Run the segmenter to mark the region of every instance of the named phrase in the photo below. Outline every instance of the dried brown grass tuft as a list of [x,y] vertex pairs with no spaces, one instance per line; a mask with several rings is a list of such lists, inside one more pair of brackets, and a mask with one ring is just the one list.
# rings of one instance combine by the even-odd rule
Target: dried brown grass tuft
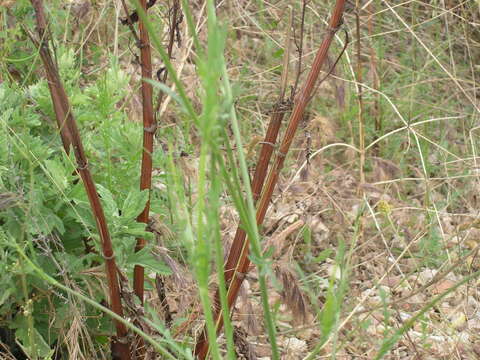
[[237,353],[238,359],[245,360],[258,360],[253,346],[248,340],[248,333],[240,327],[235,326],[233,335],[236,353]]
[[280,293],[283,301],[293,313],[294,317],[294,323],[297,325],[305,322],[307,318],[307,304],[297,276],[291,268],[289,263],[281,262],[274,265],[274,270],[277,277],[280,281],[282,285],[282,290]]
[[87,360],[92,358],[94,356],[99,359],[105,359],[107,358],[105,354],[94,347],[94,343],[85,322],[85,310],[83,306],[76,301],[72,301],[71,305],[69,308],[69,320],[67,326],[68,326],[64,331],[63,341],[67,349],[68,354],[71,359]]
[[260,334],[260,327],[258,323],[258,314],[255,310],[254,306],[252,302],[252,294],[250,284],[248,280],[245,280],[240,289],[239,294],[239,298],[237,303],[238,313],[248,333],[252,335],[256,335]]

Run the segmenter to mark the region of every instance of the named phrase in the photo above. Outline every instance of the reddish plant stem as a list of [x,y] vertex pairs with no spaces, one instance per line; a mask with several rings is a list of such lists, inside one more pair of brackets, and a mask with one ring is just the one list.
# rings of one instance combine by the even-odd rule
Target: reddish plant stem
[[[269,164],[274,148],[285,112],[277,103],[275,106],[261,149],[258,162],[256,168],[253,178],[252,185],[252,191],[254,202],[257,202],[260,197],[261,191],[265,181]],[[234,275],[236,265],[238,260],[238,256],[241,252],[246,238],[246,232],[240,227],[238,227],[233,241],[225,267],[225,281],[228,283]]]
[[[77,171],[83,181],[100,237],[103,255],[105,260],[111,307],[116,314],[123,317],[123,311],[117,274],[117,269],[111,240],[102,206],[92,177],[88,167],[88,162],[84,152],[82,141],[70,106],[68,97],[60,79],[59,73],[50,53],[46,39],[46,23],[42,0],[30,0],[36,12],[37,30],[41,42],[35,41],[39,47],[40,55],[45,68],[59,128],[65,150],[68,151],[71,144],[77,163]],[[114,321],[117,333],[117,349],[120,349],[119,355],[122,360],[130,360],[130,347],[127,338],[127,328],[122,322]]]
[[[344,9],[345,0],[337,0],[333,10],[326,35],[318,50],[303,88],[295,99],[294,105],[284,137],[269,173],[266,184],[260,199],[257,209],[256,220],[258,225],[262,224],[275,187],[278,181],[279,175],[299,124],[303,117],[306,107],[311,99],[314,88],[322,67],[326,59],[331,43],[338,28],[342,23],[342,17]],[[250,265],[250,261],[248,257],[249,251],[249,239],[244,236],[242,244],[233,244],[229,257],[232,261],[227,261],[226,271],[231,275],[225,278],[230,282],[228,290],[227,299],[229,308],[231,309],[237,297],[241,285]],[[195,353],[198,358],[203,360],[207,356],[209,346],[205,331],[204,330],[196,344]],[[217,311],[216,318],[217,332],[221,330],[223,323],[222,313]],[[233,276],[231,271],[227,270],[234,268]],[[233,262],[234,266],[230,266]]]
[[[287,86],[290,55],[288,50],[290,46],[290,31],[293,25],[293,14],[292,14],[287,32],[282,75],[280,85],[281,86],[279,97],[273,108],[270,119],[269,125],[263,141],[258,160],[251,185],[254,203],[256,203],[260,197],[261,193],[267,173],[269,163],[274,150],[278,135],[285,113],[291,110],[291,100],[285,101],[285,95]],[[228,257],[227,262],[224,267],[224,275],[227,285],[234,274],[236,262],[245,242],[246,232],[239,226],[236,231]],[[218,287],[213,301],[215,312],[217,318],[220,311],[220,295]],[[298,79],[301,67],[297,67],[297,79]],[[301,54],[301,45],[299,48]]]
[[[290,110],[284,106],[281,100],[275,104],[267,131],[261,147],[259,158],[252,181],[252,190],[254,201],[258,201],[266,176],[269,164],[285,113]],[[225,280],[227,284],[234,275],[236,256],[241,253],[246,236],[246,232],[241,227],[237,227],[236,231],[225,267],[224,274]],[[215,311],[215,316],[218,317],[220,302],[220,294],[218,288],[215,293],[213,304]],[[197,313],[186,321],[176,332],[177,335],[183,332],[187,327],[197,316]]]
[[60,133],[63,146],[67,154],[69,153],[71,144],[72,144],[71,135],[67,126],[66,127],[67,115],[69,110],[62,100],[61,90],[57,85],[59,81],[58,71],[56,71],[56,66],[51,56],[50,55],[47,43],[47,26],[44,13],[42,1],[31,1],[36,13],[37,31],[40,38],[40,43],[31,37],[32,40],[39,49],[40,55],[46,71],[46,75],[50,93],[51,94],[54,111],[56,116],[56,120]]
[[[141,92],[142,92],[143,124],[144,128],[143,137],[143,147],[141,171],[140,184],[140,190],[150,190],[151,186],[152,172],[152,160],[154,135],[156,128],[156,122],[154,118],[153,101],[153,89],[151,83],[144,81],[152,79],[151,47],[148,32],[143,21],[139,20],[140,44],[140,54],[142,78],[143,78]],[[143,305],[144,291],[144,266],[136,265],[134,269],[134,291]],[[147,202],[141,214],[137,217],[137,221],[147,224],[149,219],[150,201],[150,193]],[[138,238],[135,251],[139,251],[145,247],[147,241],[143,238]],[[147,4],[146,0],[140,0],[140,5],[145,13],[147,9]]]

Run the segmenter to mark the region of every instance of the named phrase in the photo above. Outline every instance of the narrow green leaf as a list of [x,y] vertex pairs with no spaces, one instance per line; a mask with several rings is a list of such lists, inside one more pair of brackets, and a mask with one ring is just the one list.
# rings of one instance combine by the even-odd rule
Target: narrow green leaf
[[325,304],[322,310],[320,318],[320,325],[322,332],[322,343],[327,340],[334,327],[336,322],[338,310],[337,300],[335,295],[331,287],[328,291]]

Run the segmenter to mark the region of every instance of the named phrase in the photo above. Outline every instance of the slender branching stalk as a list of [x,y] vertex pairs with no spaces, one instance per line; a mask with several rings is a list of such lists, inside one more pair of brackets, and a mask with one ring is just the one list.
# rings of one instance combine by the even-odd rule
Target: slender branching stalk
[[[35,41],[39,47],[40,55],[46,71],[51,93],[52,101],[56,110],[57,121],[64,146],[70,144],[77,162],[77,171],[82,179],[99,232],[103,255],[106,265],[106,273],[109,287],[111,308],[119,317],[123,317],[123,311],[117,273],[118,269],[116,263],[109,232],[102,206],[92,176],[88,167],[88,162],[84,152],[83,146],[78,128],[70,106],[69,100],[60,78],[58,69],[50,53],[47,41],[47,25],[42,0],[31,0],[36,15],[37,31],[40,40]],[[116,320],[115,325],[117,333],[117,348],[122,360],[127,360],[131,359],[127,334],[127,329],[124,323]],[[65,117],[57,118],[60,114]]]
[[[306,107],[311,99],[320,71],[327,57],[328,51],[333,40],[336,31],[342,23],[345,0],[337,0],[333,11],[331,17],[326,35],[316,55],[310,71],[306,80],[305,84],[295,99],[294,105],[284,137],[269,173],[266,184],[261,196],[257,209],[256,218],[257,224],[262,224],[275,187],[278,181],[279,175],[299,124],[303,117]],[[231,252],[236,252],[232,256],[235,272],[227,278],[231,282],[228,291],[228,303],[230,308],[233,306],[246,273],[248,272],[250,261],[248,257],[249,251],[249,244],[248,240],[245,236],[242,243],[232,245]],[[200,337],[197,343],[195,352],[200,359],[204,359],[208,352],[209,343],[204,335]],[[217,331],[220,330],[222,322],[222,314],[219,313],[217,321]],[[227,262],[226,270],[230,269]]]

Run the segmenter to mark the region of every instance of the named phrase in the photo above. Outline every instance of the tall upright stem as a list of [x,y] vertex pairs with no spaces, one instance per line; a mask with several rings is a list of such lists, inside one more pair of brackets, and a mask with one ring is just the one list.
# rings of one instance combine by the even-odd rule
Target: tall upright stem
[[[316,55],[305,83],[299,94],[295,99],[293,110],[284,137],[269,173],[265,187],[260,199],[257,209],[256,218],[257,224],[262,224],[275,187],[278,181],[279,175],[299,124],[302,119],[306,107],[311,99],[314,88],[322,67],[327,57],[327,54],[335,33],[342,22],[342,18],[345,2],[345,0],[337,0],[333,11],[331,17],[326,35]],[[227,297],[229,308],[231,309],[236,299],[241,285],[250,265],[250,261],[248,257],[249,251],[249,239],[244,235],[235,237],[227,263],[225,277],[230,283],[228,290]],[[205,359],[208,353],[209,344],[206,335],[206,331],[204,331],[197,342],[195,352],[199,359]],[[216,315],[217,333],[221,330],[223,323],[222,313],[217,311]],[[252,184],[252,189],[255,194],[255,184]],[[232,273],[231,269],[236,269]]]
[[[153,91],[151,83],[145,81],[152,79],[151,47],[148,32],[142,19],[139,20],[140,42],[140,55],[142,79],[141,91],[142,95],[143,123],[143,146],[140,185],[140,190],[146,190],[150,191],[152,175],[152,159],[154,135],[156,128],[156,122],[154,117],[153,100]],[[134,292],[143,304],[144,295],[144,266],[136,265],[134,269]],[[147,224],[149,219],[150,203],[150,193],[147,202],[141,214],[137,217],[137,221]],[[139,251],[145,247],[147,241],[143,238],[138,238],[135,251]],[[140,5],[145,13],[147,9],[147,4],[146,0],[140,0]]]
[[[67,145],[72,147],[77,163],[77,171],[81,177],[87,194],[100,237],[103,255],[106,266],[106,272],[110,295],[110,304],[112,309],[118,316],[123,317],[123,311],[117,272],[117,268],[111,240],[102,206],[93,179],[89,170],[79,131],[69,103],[69,100],[60,78],[58,69],[50,53],[47,42],[46,21],[42,0],[30,0],[35,10],[37,25],[37,32],[40,38],[39,42],[34,40],[39,47],[40,56],[46,71],[52,100],[65,151],[69,151]],[[116,347],[120,360],[131,360],[130,348],[127,336],[127,329],[124,323],[114,320],[118,339],[117,340]]]

